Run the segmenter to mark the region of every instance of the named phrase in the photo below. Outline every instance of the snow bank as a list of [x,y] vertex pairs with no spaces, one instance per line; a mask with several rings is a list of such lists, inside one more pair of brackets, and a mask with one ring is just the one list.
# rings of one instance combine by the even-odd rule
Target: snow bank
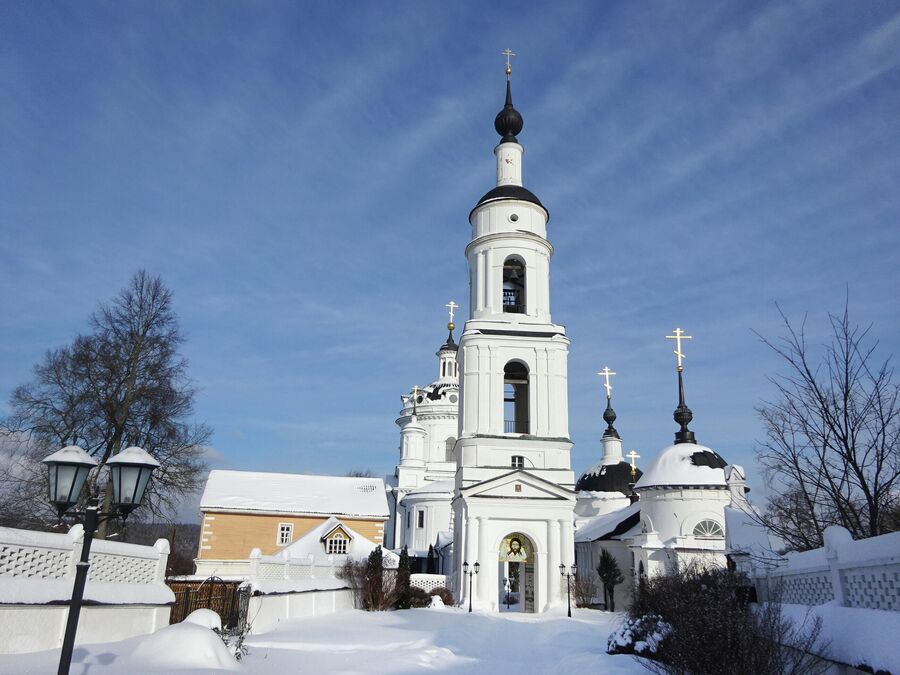
[[896,673],[900,670],[900,612],[846,607],[830,603],[811,607],[805,605],[781,604],[784,617],[793,620],[796,626],[811,626],[816,617],[822,618],[822,630],[818,644],[821,655],[829,659],[854,666],[865,664],[876,670],[883,670]]
[[184,618],[183,622],[202,626],[211,630],[221,630],[222,626],[220,616],[215,612],[209,609],[197,609]]
[[[44,604],[64,602],[71,599],[74,579],[50,579],[2,576],[0,580],[0,604]],[[88,581],[84,595],[84,601],[115,605],[135,604],[148,605],[161,605],[174,603],[175,599],[174,593],[165,584],[147,584],[100,582]]]
[[230,671],[240,670],[240,667],[219,636],[208,628],[192,623],[179,623],[164,628],[140,640],[128,659],[133,663],[140,664],[140,669],[149,669],[160,672],[166,672],[196,668],[229,670]]

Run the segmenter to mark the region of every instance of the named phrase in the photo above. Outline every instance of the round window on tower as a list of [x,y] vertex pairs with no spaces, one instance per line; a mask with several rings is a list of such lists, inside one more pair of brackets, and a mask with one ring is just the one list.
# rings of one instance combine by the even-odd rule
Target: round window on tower
[[453,394],[449,397],[450,404],[451,403],[457,403],[458,399],[457,395]]
[[510,214],[509,219],[512,222],[517,222],[519,218],[519,217],[517,214],[513,213],[514,214]]
[[416,400],[416,402],[420,404],[423,403],[424,397],[422,396],[418,396]]

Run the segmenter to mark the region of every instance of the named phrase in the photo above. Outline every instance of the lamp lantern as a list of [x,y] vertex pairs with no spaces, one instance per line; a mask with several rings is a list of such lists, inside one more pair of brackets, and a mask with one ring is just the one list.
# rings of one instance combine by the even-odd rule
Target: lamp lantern
[[153,471],[161,464],[144,450],[138,447],[132,446],[123,450],[106,462],[109,468],[113,491],[112,501],[114,505],[118,507],[124,518],[141,503]]
[[85,483],[91,470],[99,463],[80,447],[75,445],[69,445],[45,458],[42,462],[48,466],[48,477],[49,500],[56,508],[60,517],[64,513],[78,502]]

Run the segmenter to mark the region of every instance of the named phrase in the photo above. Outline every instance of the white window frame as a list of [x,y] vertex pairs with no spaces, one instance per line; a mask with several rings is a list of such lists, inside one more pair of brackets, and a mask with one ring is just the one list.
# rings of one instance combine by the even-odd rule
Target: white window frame
[[516,469],[521,468],[525,468],[525,457],[521,455],[513,455],[511,459],[511,467]]
[[293,523],[279,523],[278,525],[276,537],[276,542],[278,546],[286,546],[292,543],[293,537]]
[[[724,529],[719,522],[711,518],[703,518],[692,529],[692,535],[699,539],[724,539]],[[701,529],[701,533],[697,532]]]
[[331,555],[346,555],[348,551],[349,540],[343,532],[338,531],[330,535],[326,540],[326,554]]

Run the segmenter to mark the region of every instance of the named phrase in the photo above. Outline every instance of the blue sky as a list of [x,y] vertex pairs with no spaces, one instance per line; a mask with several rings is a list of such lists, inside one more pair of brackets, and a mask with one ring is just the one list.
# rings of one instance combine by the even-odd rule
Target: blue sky
[[4,2],[0,6],[0,397],[4,403],[47,349],[70,341],[99,301],[113,296],[139,266],[161,275],[174,291],[197,397],[197,417],[214,426],[212,458],[227,468],[329,473],[367,467],[389,473],[397,460],[399,395],[434,378],[448,299],[467,302],[467,213],[494,181],[492,119],[503,103],[503,48],[514,49],[513,95],[524,117],[525,183],[551,210],[553,320],[566,325],[571,339],[569,392],[574,469],[581,471],[598,457],[603,397],[596,371],[606,364],[616,371],[614,401],[626,449],[636,448],[645,463],[673,439],[676,384],[671,344],[663,339],[677,324],[693,335],[684,376],[698,440],[750,469],[752,486],[762,487],[752,453],[762,431],[753,408],[774,391],[765,378],[781,367],[750,329],[772,337],[780,332],[776,301],[795,319],[807,312],[813,342],[824,340],[826,312],[840,310],[847,286],[855,319],[873,325],[885,357],[900,344],[900,159],[900,2],[711,3],[707,2],[461,3]]

